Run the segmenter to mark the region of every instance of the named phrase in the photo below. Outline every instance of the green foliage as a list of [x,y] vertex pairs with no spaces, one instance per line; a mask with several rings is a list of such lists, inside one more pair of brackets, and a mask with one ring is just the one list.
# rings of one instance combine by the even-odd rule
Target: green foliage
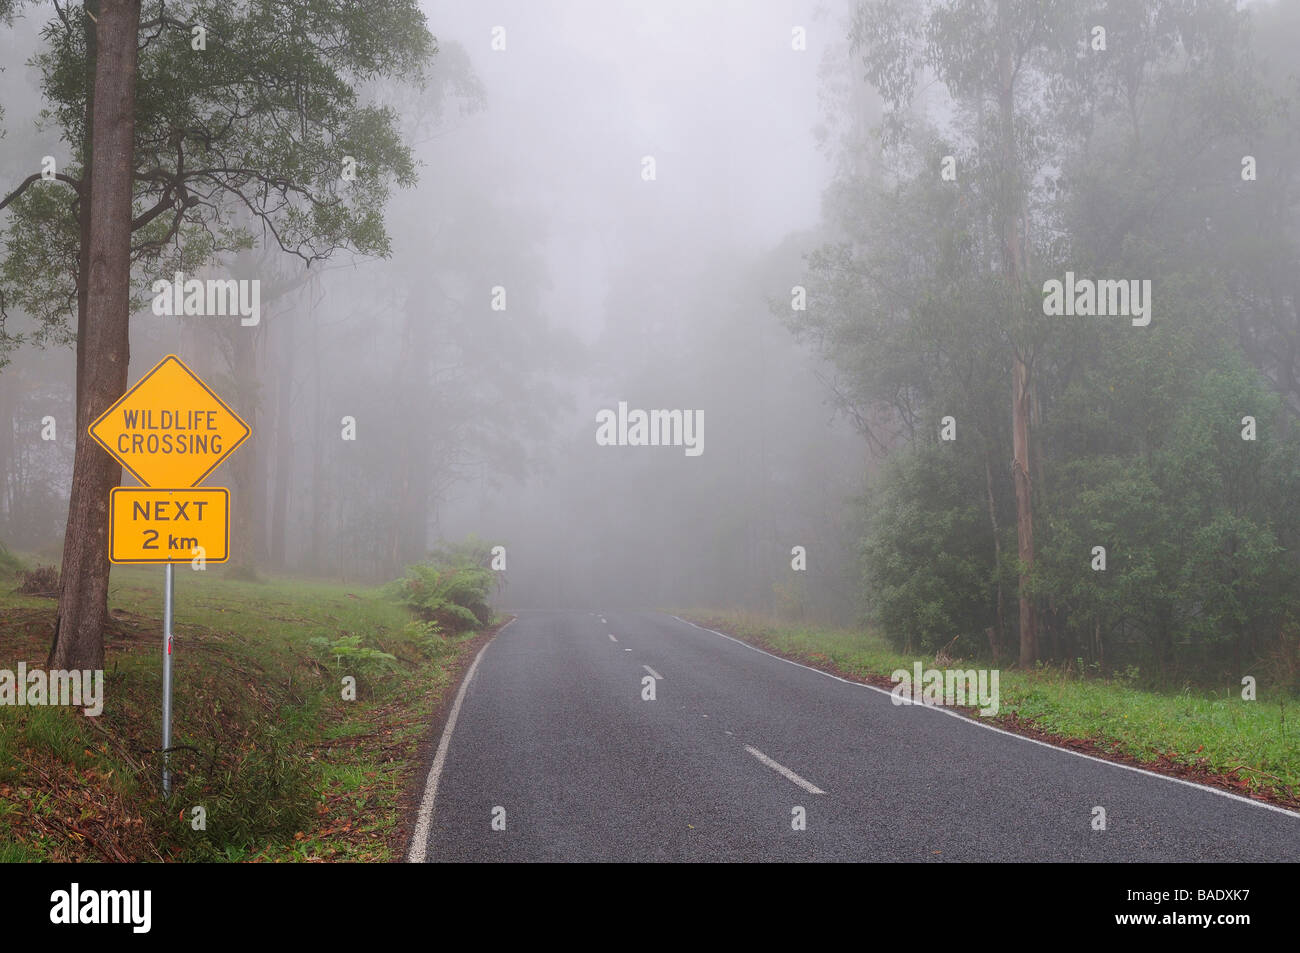
[[[1128,412],[1100,421],[1113,446],[1141,445],[1143,453],[1075,453],[1049,468],[1048,481],[1064,491],[1054,492],[1035,576],[1035,591],[1055,606],[1053,633],[1063,658],[1084,645],[1099,653],[1112,643],[1173,678],[1183,666],[1220,673],[1242,671],[1296,618],[1300,567],[1288,551],[1300,533],[1296,499],[1298,443],[1277,401],[1253,371],[1228,358],[1198,373],[1181,373],[1164,394],[1147,393],[1148,402],[1167,401],[1170,411],[1164,427],[1151,427]],[[1242,440],[1242,408],[1249,408],[1258,421],[1255,441]],[[1094,545],[1106,545],[1106,570],[1085,572]],[[1094,382],[1125,366],[1099,367]]]
[[[884,120],[871,152],[846,157],[826,198],[831,240],[808,257],[808,311],[784,319],[837,366],[837,396],[879,451],[894,455],[868,492],[864,596],[892,644],[931,650],[958,636],[968,651],[995,620],[999,581],[1006,606],[1016,599],[1022,570],[1039,622],[1039,653],[1093,671],[1135,670],[1142,677],[1217,679],[1263,663],[1276,683],[1294,678],[1300,584],[1300,458],[1294,386],[1294,223],[1268,208],[1286,200],[1219,171],[1241,162],[1241,141],[1291,141],[1250,49],[1249,13],[1227,0],[1194,4],[1011,0],[864,0],[851,26],[854,55],[879,97]],[[1042,281],[1076,276],[1151,279],[1151,325],[1134,328],[1124,315],[1047,318],[1040,305]],[[1009,371],[1013,355],[1030,372],[1029,453],[1034,558],[1032,566],[1019,566],[1016,524],[1029,528],[1029,510],[1014,506]],[[949,115],[937,126],[913,103],[922,78]],[[1113,55],[1081,55],[1093,24],[1105,21]],[[956,417],[956,442],[934,446],[940,419]],[[936,174],[944,155],[956,157],[954,180]],[[1257,420],[1258,439],[1242,440],[1243,416]],[[1091,568],[1095,546],[1106,549],[1106,570]],[[1289,415],[1274,391],[1292,399]],[[1016,613],[1006,613],[1008,643]]]
[[421,632],[423,637],[442,632],[455,634],[490,624],[493,613],[488,599],[496,583],[493,571],[488,568],[490,546],[473,539],[460,543],[447,545],[431,554],[429,562],[409,566],[404,577],[388,585],[388,593],[403,602],[420,620],[436,623],[438,629]]
[[295,833],[311,827],[316,792],[313,766],[295,752],[291,743],[274,729],[251,726],[245,743],[238,752],[218,752],[218,757],[210,759],[199,755],[188,759],[184,751],[173,756],[181,770],[169,800],[156,799],[149,809],[154,823],[164,830],[177,830],[177,818],[172,805],[202,805],[206,812],[206,830],[197,833],[189,828],[189,810],[185,811],[176,842],[190,860],[226,859],[228,854],[270,841],[291,841]]
[[[282,250],[309,263],[346,248],[368,256],[389,254],[382,213],[393,184],[408,188],[416,181],[416,164],[400,133],[396,110],[377,101],[375,85],[389,79],[420,86],[436,47],[416,0],[384,0],[363,4],[316,0],[144,0],[135,117],[133,264],[141,273],[134,287],[147,289],[156,275],[193,271],[266,236]],[[80,15],[53,18],[42,32],[46,45],[32,62],[42,73],[44,120],[60,128],[73,154],[59,171],[71,181],[35,182],[12,203],[4,232],[0,284],[6,303],[20,306],[39,321],[35,340],[70,341],[77,306],[76,285],[80,236],[73,199],[87,163],[86,94],[90,67]],[[206,49],[194,50],[192,25],[204,26]],[[344,157],[355,159],[355,177],[343,178]],[[0,336],[0,355],[18,339]]]
[[337,673],[352,674],[372,683],[396,667],[396,658],[393,654],[363,644],[363,635],[344,635],[332,640],[323,636],[312,637],[308,641],[323,659],[332,660],[331,669]]
[[[20,309],[36,319],[30,342],[39,345],[71,345],[75,340],[75,322],[69,319],[76,315],[77,302],[75,281],[80,243],[80,233],[76,218],[70,211],[71,193],[61,182],[38,182],[19,195],[5,211],[8,219],[0,236],[4,254],[0,261],[0,287],[3,291],[5,309]],[[23,334],[11,334],[0,326],[0,361],[7,361],[8,354],[27,339]],[[64,172],[79,176],[79,168],[64,168]]]
[[[161,797],[157,655],[151,641],[126,640],[106,673],[103,715],[96,719],[62,706],[0,707],[0,856],[15,860],[105,860],[118,848],[130,860],[238,861],[249,860],[392,859],[386,836],[407,816],[402,802],[434,707],[451,687],[467,638],[442,640],[442,650],[423,664],[399,635],[410,616],[378,591],[354,586],[277,578],[255,585],[224,579],[226,567],[213,565],[176,586],[186,608],[181,637],[187,647],[176,671],[171,798]],[[396,652],[401,664],[380,657],[382,703],[344,701],[334,672],[322,672],[319,659],[337,640],[345,650],[364,650],[367,642]],[[46,648],[46,640],[28,633],[53,625],[56,609],[0,588],[0,616],[32,617],[32,624],[0,626],[0,646],[7,658],[31,658]],[[122,566],[114,573],[113,605],[161,627],[162,597],[155,568]],[[340,774],[363,780],[353,799],[338,799],[329,781]],[[312,633],[366,633],[366,640],[326,638],[313,646]],[[206,830],[191,829],[192,806],[206,808]],[[58,792],[79,791],[82,810],[69,810]],[[365,836],[339,838],[335,830],[344,819]]]
[[894,458],[868,497],[868,531],[864,546],[865,589],[871,610],[894,645],[906,651],[936,651],[956,637],[963,637],[960,648],[972,649],[983,643],[983,629],[992,624],[995,611],[993,548],[987,514],[980,501],[982,479],[965,456],[957,453],[949,444],[924,448]]
[[[438,622],[430,620],[420,620],[408,624],[404,630],[404,635],[415,645],[426,660],[435,661],[457,654],[458,639],[449,635]],[[464,634],[465,639],[473,636],[471,632]]]

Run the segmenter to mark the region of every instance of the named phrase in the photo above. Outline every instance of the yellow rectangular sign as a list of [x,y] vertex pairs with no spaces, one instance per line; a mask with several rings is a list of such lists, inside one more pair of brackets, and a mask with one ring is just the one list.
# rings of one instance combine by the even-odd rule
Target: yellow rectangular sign
[[112,490],[110,496],[109,548],[111,561],[115,563],[161,563],[190,561],[200,556],[208,562],[225,562],[228,558],[229,528],[229,492],[225,488],[158,489],[152,488],[120,487]]

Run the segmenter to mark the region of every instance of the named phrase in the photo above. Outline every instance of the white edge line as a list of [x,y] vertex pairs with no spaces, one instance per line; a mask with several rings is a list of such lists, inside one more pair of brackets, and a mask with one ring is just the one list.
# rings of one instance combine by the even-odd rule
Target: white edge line
[[761,762],[770,767],[811,794],[824,796],[825,792],[787,768],[773,760],[754,747],[746,745],[745,750]]
[[[1025,742],[1041,746],[1050,750],[1170,782],[1175,783],[1285,815],[1293,819],[1300,820],[1300,813],[1262,801],[1249,798],[1213,787],[1158,773],[1119,762],[1111,761],[1022,735],[970,718],[941,706],[920,704],[918,707],[959,719],[964,722]],[[892,693],[872,685],[856,682],[771,653],[724,633],[703,627],[672,614],[673,619],[729,640],[761,654],[842,682],[893,697]],[[904,704],[916,704],[910,700],[903,698]]]
[[662,680],[663,677],[648,665],[643,665],[644,669],[657,680]]
[[478,652],[461,682],[460,686],[442,733],[436,753],[427,776],[415,828],[406,860],[411,863],[423,863],[427,857],[428,841],[437,790],[441,774],[462,703],[482,656],[498,635],[517,620],[513,619],[498,630]]

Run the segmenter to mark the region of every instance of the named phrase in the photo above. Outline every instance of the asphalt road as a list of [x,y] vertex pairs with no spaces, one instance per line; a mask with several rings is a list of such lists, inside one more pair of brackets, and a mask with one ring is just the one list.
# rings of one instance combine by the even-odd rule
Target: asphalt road
[[[468,684],[446,750],[426,827],[419,828],[413,853],[430,861],[1300,861],[1300,817],[1013,737],[920,705],[894,705],[887,694],[800,667],[668,616],[651,613],[522,612],[486,647]],[[1091,828],[1095,806],[1106,808],[1106,831]],[[806,830],[792,829],[796,806],[805,809]],[[655,682],[655,700],[643,700],[647,676]]]

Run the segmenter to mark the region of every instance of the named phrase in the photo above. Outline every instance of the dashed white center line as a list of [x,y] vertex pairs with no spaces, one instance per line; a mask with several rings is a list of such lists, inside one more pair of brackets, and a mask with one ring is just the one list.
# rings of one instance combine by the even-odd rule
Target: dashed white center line
[[647,665],[643,665],[643,668],[652,676],[657,680],[662,679],[662,676],[649,666]]
[[626,652],[630,652],[633,651],[629,648],[625,648],[624,651]]
[[618,641],[615,636],[611,633],[608,634],[609,639],[613,642],[617,642]]
[[826,794],[825,792],[782,765],[774,761],[757,749],[750,746],[745,746],[745,750],[764,764],[773,769],[811,794],[818,795]]
[[600,620],[602,624],[607,624],[607,620],[603,617],[602,616]]

